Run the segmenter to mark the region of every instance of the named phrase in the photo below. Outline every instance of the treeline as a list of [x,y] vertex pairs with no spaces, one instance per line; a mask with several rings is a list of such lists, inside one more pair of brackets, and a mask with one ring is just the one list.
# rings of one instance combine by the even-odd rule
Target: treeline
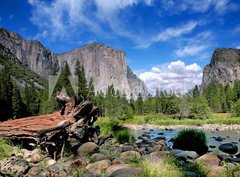
[[0,121],[2,121],[7,120],[11,118],[15,119],[16,118],[34,115],[37,115],[39,111],[40,102],[37,91],[33,83],[29,85],[25,83],[25,88],[22,92],[19,88],[20,88],[16,81],[11,77],[11,69],[7,67],[5,67],[1,70],[0,75]]
[[[78,81],[77,89],[86,98],[92,100],[100,109],[100,116],[106,116],[113,117],[119,120],[131,119],[134,115],[157,114],[171,115],[176,118],[181,119],[187,118],[196,119],[202,119],[209,118],[211,112],[220,113],[232,112],[236,116],[240,116],[240,81],[236,81],[233,85],[234,86],[217,84],[217,82],[213,82],[203,89],[199,89],[196,85],[193,91],[181,97],[174,94],[170,94],[165,91],[157,90],[154,96],[149,95],[145,100],[139,92],[137,98],[131,97],[127,99],[127,95],[115,89],[112,85],[108,87],[106,93],[100,92],[95,92],[92,79],[88,83],[85,76],[84,68],[78,60],[75,67],[74,77],[77,77]],[[48,87],[42,90],[36,88],[33,83],[27,84],[26,82],[24,89],[20,90],[15,79],[11,77],[11,68],[6,67],[1,70],[0,77],[0,121],[17,118],[35,115],[51,113],[57,110],[60,108],[55,99],[55,95],[56,91],[61,91],[63,87],[69,96],[73,96],[75,94],[74,89],[69,78],[72,74],[67,63],[66,63],[60,72],[56,70],[53,74],[60,73],[57,83],[54,86],[53,95],[49,97],[49,89]]]

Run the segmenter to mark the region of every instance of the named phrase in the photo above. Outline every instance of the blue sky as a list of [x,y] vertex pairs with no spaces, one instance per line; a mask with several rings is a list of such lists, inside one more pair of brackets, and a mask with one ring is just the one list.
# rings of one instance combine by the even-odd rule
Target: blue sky
[[178,82],[184,82],[187,88],[191,87],[195,84],[201,84],[202,68],[209,63],[212,53],[216,47],[230,47],[235,48],[240,47],[240,0],[204,0],[200,1],[196,0],[51,0],[8,0],[6,1],[0,1],[0,26],[18,33],[25,38],[39,40],[50,49],[58,53],[65,52],[85,44],[92,42],[100,42],[121,50],[126,51],[128,65],[145,81],[149,88],[156,89],[159,85],[167,87],[184,87]]

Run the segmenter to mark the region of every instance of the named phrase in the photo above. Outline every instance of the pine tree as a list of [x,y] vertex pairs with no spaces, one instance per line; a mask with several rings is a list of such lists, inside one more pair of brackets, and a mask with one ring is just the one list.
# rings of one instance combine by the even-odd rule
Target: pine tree
[[25,85],[24,96],[24,102],[27,108],[27,111],[30,116],[33,115],[37,115],[39,113],[40,105],[40,101],[38,97],[38,94],[35,87],[33,83],[32,82],[29,89],[28,84]]
[[145,112],[143,112],[144,110],[143,103],[143,99],[141,93],[139,93],[137,99],[135,103],[135,110],[137,115],[141,115]]
[[0,79],[0,114],[1,120],[6,120],[12,117],[13,116],[12,111],[13,113],[12,106],[12,99],[11,99],[13,94],[12,91],[13,87],[12,80],[10,74],[10,70],[6,65],[2,71],[1,70]]
[[93,79],[91,78],[89,83],[88,86],[88,97],[89,99],[94,101],[95,97],[95,91],[93,83]]
[[18,87],[16,82],[14,82],[13,87],[12,103],[13,115],[14,120],[16,118],[18,118],[26,116],[26,109],[21,96],[20,93],[20,91]]
[[79,93],[81,93],[86,99],[88,95],[88,90],[87,83],[85,75],[85,71],[83,65],[81,65],[79,60],[77,60],[75,70],[75,74],[78,78],[79,88],[78,86]]
[[65,65],[62,69],[62,71],[59,76],[58,81],[55,87],[54,93],[58,92],[56,91],[60,91],[64,88],[66,91],[68,96],[72,96],[74,95],[74,91],[70,81],[68,77],[72,75],[69,67],[67,63],[65,63]]
[[193,91],[193,97],[196,98],[200,96],[200,92],[198,86],[196,84]]

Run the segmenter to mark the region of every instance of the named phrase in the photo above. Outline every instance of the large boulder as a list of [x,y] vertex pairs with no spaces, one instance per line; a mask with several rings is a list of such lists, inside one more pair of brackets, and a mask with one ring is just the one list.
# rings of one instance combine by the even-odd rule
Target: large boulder
[[219,166],[220,160],[216,155],[210,154],[205,154],[196,159],[196,162],[204,163],[204,164],[212,166]]
[[230,154],[234,154],[238,152],[238,148],[236,144],[230,143],[227,143],[223,144],[219,146],[219,150],[220,150],[226,153]]
[[78,149],[77,151],[79,156],[91,155],[92,154],[98,151],[99,150],[99,146],[92,142],[88,142],[83,144],[78,148]]
[[21,176],[27,172],[30,167],[29,163],[25,160],[21,160],[12,158],[7,158],[7,159],[0,161],[0,170],[1,174],[3,174],[7,176],[9,175],[12,176]]

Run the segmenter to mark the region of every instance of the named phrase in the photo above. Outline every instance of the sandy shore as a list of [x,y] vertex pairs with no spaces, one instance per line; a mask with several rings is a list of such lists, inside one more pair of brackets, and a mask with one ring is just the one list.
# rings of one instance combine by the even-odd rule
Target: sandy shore
[[225,125],[223,124],[208,124],[199,126],[191,125],[167,125],[169,126],[153,125],[146,124],[142,125],[126,124],[124,126],[130,129],[134,130],[151,129],[158,130],[171,129],[175,130],[176,129],[196,129],[210,131],[233,131],[240,134],[240,125],[238,124]]

